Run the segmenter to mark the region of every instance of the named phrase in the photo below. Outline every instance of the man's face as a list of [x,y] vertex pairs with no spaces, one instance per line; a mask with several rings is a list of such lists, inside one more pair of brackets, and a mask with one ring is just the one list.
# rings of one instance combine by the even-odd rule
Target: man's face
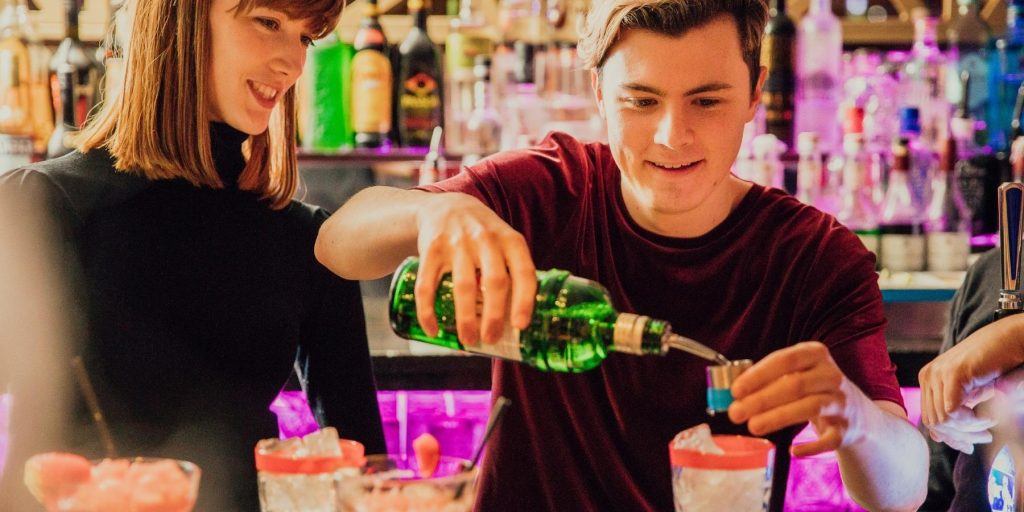
[[754,115],[759,94],[751,95],[749,70],[742,56],[739,36],[734,20],[724,15],[677,38],[643,30],[628,30],[610,51],[600,74],[594,72],[593,83],[601,114],[607,121],[608,139],[614,158],[622,173],[622,193],[630,209],[638,208],[648,217],[697,213],[733,200],[734,187],[724,186],[741,143],[743,127]]

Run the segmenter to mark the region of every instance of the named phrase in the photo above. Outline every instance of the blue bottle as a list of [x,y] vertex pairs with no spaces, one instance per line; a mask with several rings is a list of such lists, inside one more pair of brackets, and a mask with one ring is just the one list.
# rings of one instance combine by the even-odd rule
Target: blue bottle
[[989,133],[989,144],[994,151],[1005,151],[1009,146],[1010,128],[1011,118],[1018,89],[1024,79],[1024,67],[1021,62],[1024,58],[1024,0],[1010,0],[1007,10],[1007,32],[1005,36],[996,40],[988,53],[989,64],[988,68],[989,98],[986,121]]

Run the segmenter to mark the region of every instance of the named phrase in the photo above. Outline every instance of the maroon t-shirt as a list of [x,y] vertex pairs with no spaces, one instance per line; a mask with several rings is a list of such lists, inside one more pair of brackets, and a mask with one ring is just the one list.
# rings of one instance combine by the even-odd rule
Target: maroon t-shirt
[[[606,144],[583,144],[570,136],[556,133],[544,139],[535,149],[498,154],[426,190],[467,192],[484,202],[527,239],[537,269],[560,268],[605,285],[618,311],[639,313],[670,322],[673,331],[706,343],[731,359],[760,360],[769,353],[801,341],[818,340],[828,345],[838,365],[869,397],[903,404],[885,342],[883,309],[873,258],[855,235],[829,216],[775,189],[754,185],[731,215],[707,234],[694,238],[670,238],[643,229],[629,216],[620,192],[620,173]],[[492,394],[510,398],[513,405],[488,447],[480,481],[478,510],[589,510],[668,511],[673,509],[668,443],[680,430],[705,422],[718,434],[750,434],[721,414],[710,418],[706,412],[705,360],[673,350],[665,357],[612,353],[597,369],[579,374],[545,373],[521,364],[498,361],[494,363]],[[788,448],[798,427],[768,437],[777,444],[772,510],[781,510],[789,461]]]

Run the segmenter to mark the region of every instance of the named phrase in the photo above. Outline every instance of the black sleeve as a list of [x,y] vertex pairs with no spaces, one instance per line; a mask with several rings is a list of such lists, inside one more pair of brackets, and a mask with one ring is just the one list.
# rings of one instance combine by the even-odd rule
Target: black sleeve
[[312,308],[302,329],[302,348],[309,361],[308,374],[310,403],[315,411],[321,407],[327,425],[337,428],[341,437],[356,440],[364,444],[367,453],[385,453],[386,449],[378,406],[375,384],[366,333],[361,294],[358,282],[343,279],[331,273],[318,263],[314,263],[317,284],[314,288],[318,296],[313,297]]

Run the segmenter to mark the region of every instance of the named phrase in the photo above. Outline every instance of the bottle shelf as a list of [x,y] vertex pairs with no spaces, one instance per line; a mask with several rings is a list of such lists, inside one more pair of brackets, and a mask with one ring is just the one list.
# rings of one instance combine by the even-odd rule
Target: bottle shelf
[[885,303],[913,302],[942,302],[950,300],[963,282],[966,272],[900,272],[890,273],[884,270],[879,276],[879,285]]

